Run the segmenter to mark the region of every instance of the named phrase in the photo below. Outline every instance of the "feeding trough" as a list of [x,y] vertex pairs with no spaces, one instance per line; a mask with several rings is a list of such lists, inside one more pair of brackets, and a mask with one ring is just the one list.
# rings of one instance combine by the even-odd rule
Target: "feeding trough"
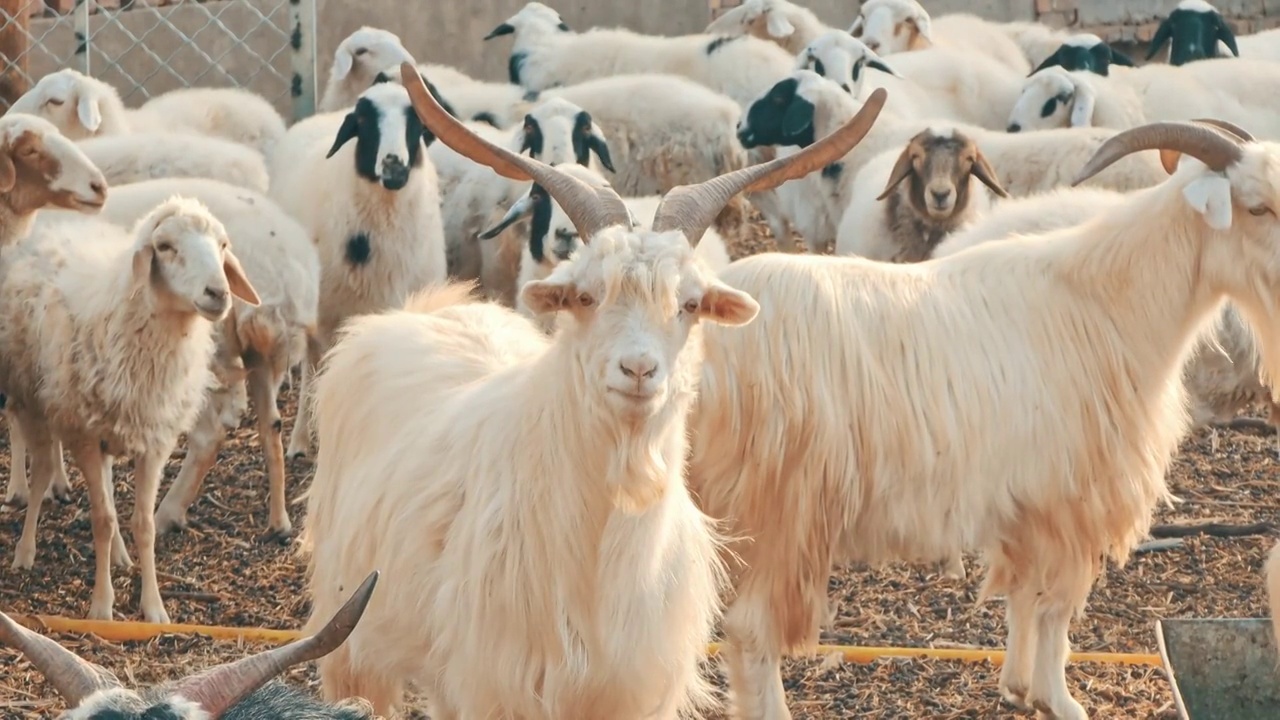
[[1160,654],[1169,677],[1180,720],[1280,720],[1280,666],[1271,619],[1166,619],[1157,622],[1156,631]]

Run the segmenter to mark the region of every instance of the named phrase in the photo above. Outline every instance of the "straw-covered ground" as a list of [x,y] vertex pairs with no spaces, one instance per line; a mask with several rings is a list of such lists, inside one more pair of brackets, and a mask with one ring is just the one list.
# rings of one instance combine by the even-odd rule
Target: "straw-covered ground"
[[[275,628],[299,628],[308,611],[302,567],[290,546],[265,538],[265,475],[250,417],[229,439],[192,512],[193,528],[180,535],[163,537],[157,545],[161,584],[173,622]],[[1091,597],[1085,618],[1073,625],[1072,643],[1077,651],[1155,653],[1154,621],[1162,617],[1257,617],[1266,613],[1259,569],[1274,537],[1256,535],[1236,538],[1190,537],[1182,547],[1137,555],[1125,569],[1111,569]],[[822,639],[827,644],[929,647],[1003,647],[1004,614],[999,603],[975,606],[981,571],[970,556],[968,581],[945,580],[929,567],[848,568],[831,580],[835,620]],[[1027,716],[1002,705],[996,690],[998,669],[992,665],[930,660],[894,660],[862,665],[817,658],[788,663],[786,685],[796,718],[997,718]],[[1188,439],[1169,479],[1174,493],[1184,501],[1177,509],[1160,511],[1160,523],[1276,521],[1280,502],[1280,476],[1270,440],[1226,432],[1215,455],[1203,435]],[[13,508],[0,509],[0,610],[82,618],[88,609],[92,576],[91,532],[82,481],[73,470],[74,503],[46,505],[42,520],[36,572],[15,572],[8,567],[21,528],[22,512]],[[256,648],[197,637],[165,636],[150,642],[114,644],[91,636],[62,635],[58,639],[81,654],[112,669],[130,684],[171,679],[219,661],[240,657]],[[1141,666],[1073,664],[1068,672],[1075,694],[1097,718],[1174,718],[1170,691],[1161,669]],[[0,650],[0,718],[51,717],[62,707],[51,688],[11,651]],[[116,573],[117,620],[139,620],[137,572]],[[130,475],[122,465],[116,474],[118,503],[125,528],[132,504]],[[303,491],[310,466],[302,462],[290,464],[291,499]],[[733,250],[736,257],[772,244],[766,237],[756,236]],[[291,676],[294,681],[315,683],[311,668],[298,668]],[[0,444],[1,477],[8,480],[8,442]],[[285,393],[286,432],[293,418],[294,391]],[[181,449],[166,468],[172,480],[181,461]],[[304,508],[290,507],[296,526]]]

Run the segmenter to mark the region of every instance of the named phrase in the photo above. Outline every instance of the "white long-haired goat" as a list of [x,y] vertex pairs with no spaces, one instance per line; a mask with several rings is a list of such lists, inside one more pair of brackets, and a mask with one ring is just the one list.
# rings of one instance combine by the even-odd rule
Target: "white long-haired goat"
[[748,168],[668,192],[649,232],[634,229],[624,203],[611,189],[590,186],[550,166],[484,141],[447,115],[407,63],[401,69],[423,121],[443,143],[504,175],[537,182],[553,195],[588,243],[548,276],[523,286],[523,299],[538,312],[562,312],[559,332],[549,340],[527,320],[493,303],[466,302],[464,285],[427,290],[410,301],[406,311],[356,318],[348,324],[317,382],[316,406],[321,441],[305,528],[316,619],[326,617],[361,568],[376,565],[388,579],[347,645],[319,665],[325,697],[363,696],[383,715],[398,705],[405,682],[414,679],[431,697],[433,717],[670,719],[705,704],[708,689],[699,669],[717,612],[724,578],[716,535],[685,489],[686,416],[693,402],[702,354],[699,320],[735,327],[752,321],[759,308],[751,297],[720,282],[695,259],[693,247],[728,200],[746,188],[764,190],[824,166],[863,136],[883,103],[884,92],[869,101],[870,108],[824,142],[783,160]]
[[1280,144],[1251,142],[1201,123],[1160,123],[1122,132],[1103,144],[1078,176],[1077,183],[1133,152],[1159,148],[1164,158],[1188,156],[1172,177],[1079,225],[1040,236],[1018,236],[915,265],[882,264],[863,259],[764,254],[741,260],[721,274],[721,280],[756,297],[763,309],[754,324],[732,334],[708,328],[703,381],[691,424],[694,439],[689,482],[710,516],[729,520],[728,533],[753,540],[733,546],[745,563],[724,620],[730,681],[740,718],[787,718],[780,655],[812,646],[826,611],[827,578],[836,562],[930,561],[959,549],[981,550],[989,565],[982,596],[1004,595],[1010,632],[999,688],[1006,699],[1064,720],[1087,718],[1065,681],[1069,622],[1082,608],[1106,557],[1122,563],[1148,530],[1156,504],[1169,497],[1164,474],[1190,422],[1181,371],[1189,352],[1228,298],[1255,332],[1267,376],[1280,374]]

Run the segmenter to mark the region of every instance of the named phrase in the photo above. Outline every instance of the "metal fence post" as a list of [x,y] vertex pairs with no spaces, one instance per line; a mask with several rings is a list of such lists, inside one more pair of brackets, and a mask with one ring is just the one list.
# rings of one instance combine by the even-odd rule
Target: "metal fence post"
[[314,114],[316,109],[317,81],[316,16],[316,0],[290,0],[290,37],[292,76],[290,90],[292,97],[293,119],[297,121]]
[[90,28],[91,0],[77,0],[74,11],[74,29],[76,45],[75,52],[78,62],[80,71],[86,75],[91,75]]

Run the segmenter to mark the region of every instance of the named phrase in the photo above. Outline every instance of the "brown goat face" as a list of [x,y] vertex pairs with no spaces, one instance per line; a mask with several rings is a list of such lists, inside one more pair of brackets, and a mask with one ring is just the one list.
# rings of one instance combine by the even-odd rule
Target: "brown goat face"
[[877,199],[884,200],[905,180],[907,199],[918,213],[935,221],[947,220],[960,208],[968,207],[971,177],[975,177],[991,189],[997,196],[1007,197],[993,170],[974,142],[963,135],[949,130],[925,130],[911,139],[896,161],[885,189]]

